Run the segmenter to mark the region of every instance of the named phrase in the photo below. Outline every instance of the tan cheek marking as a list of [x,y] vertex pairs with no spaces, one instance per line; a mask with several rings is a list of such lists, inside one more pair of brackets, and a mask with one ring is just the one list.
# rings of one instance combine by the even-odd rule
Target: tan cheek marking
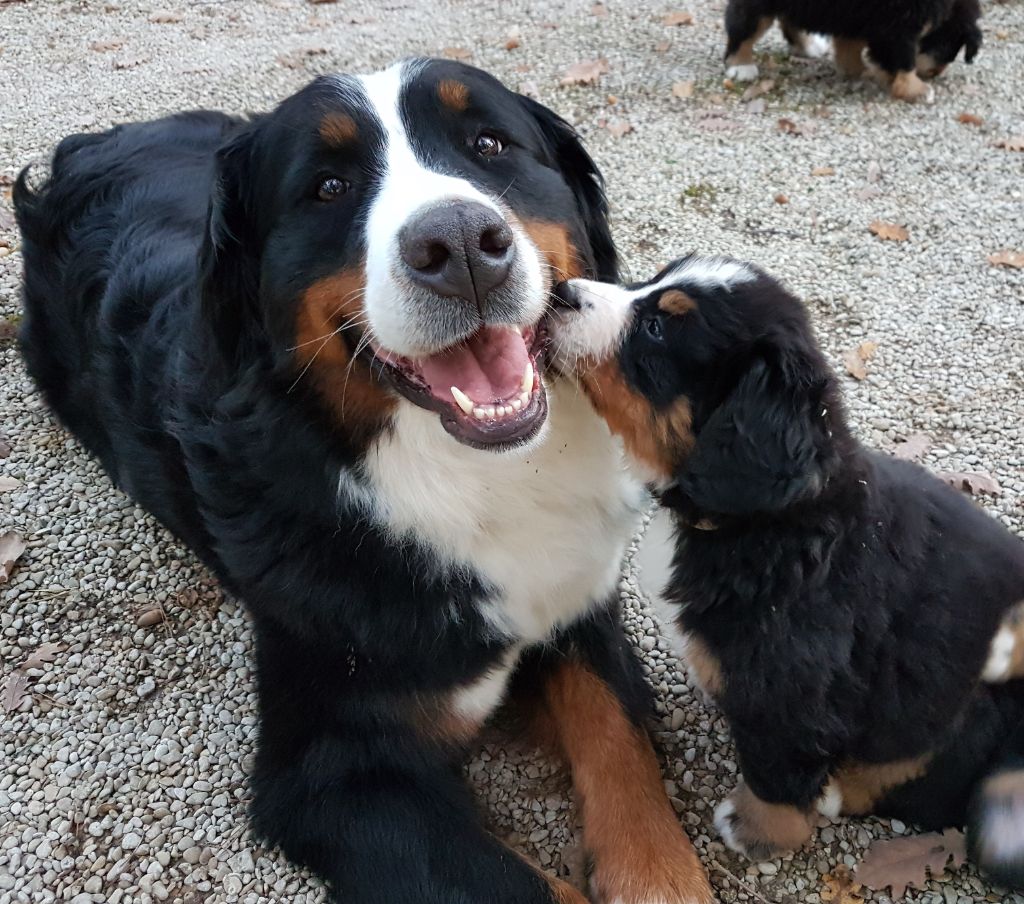
[[333,146],[340,147],[355,140],[358,136],[358,128],[354,120],[348,115],[337,113],[329,113],[321,121],[319,128],[319,134],[324,141]]
[[563,224],[537,220],[523,221],[522,226],[531,240],[545,258],[554,273],[554,282],[585,276],[584,267],[578,251],[569,236],[568,228]]
[[670,289],[662,294],[659,299],[658,306],[661,311],[675,315],[683,315],[696,309],[697,305],[696,301],[684,292],[674,289]]
[[831,778],[842,794],[842,813],[846,815],[866,815],[872,813],[877,803],[891,790],[922,776],[926,771],[931,758],[930,755],[882,764],[849,763],[845,765]]
[[597,900],[638,904],[657,901],[686,901],[695,904],[711,904],[713,899],[703,869],[679,823],[665,793],[659,764],[647,736],[630,722],[613,692],[599,677],[579,663],[569,662],[558,668],[545,685],[544,696],[550,716],[549,725],[571,769],[583,821],[584,844],[594,860],[591,886]]
[[611,431],[622,438],[628,452],[660,476],[670,478],[679,462],[688,455],[694,443],[692,431],[692,416],[688,398],[681,397],[664,411],[655,412],[648,401],[629,387],[613,358],[593,367],[582,366],[581,382],[595,409],[606,421]]
[[367,363],[362,360],[351,361],[348,346],[340,334],[334,332],[360,322],[365,316],[362,305],[364,284],[362,269],[341,272],[318,281],[308,288],[300,300],[296,317],[295,350],[297,373],[305,372],[298,380],[311,380],[320,395],[342,425],[359,440],[367,439],[395,409],[397,401],[376,382]]
[[469,89],[465,84],[455,80],[447,79],[439,83],[437,91],[442,104],[452,110],[461,112],[468,108],[469,100]]

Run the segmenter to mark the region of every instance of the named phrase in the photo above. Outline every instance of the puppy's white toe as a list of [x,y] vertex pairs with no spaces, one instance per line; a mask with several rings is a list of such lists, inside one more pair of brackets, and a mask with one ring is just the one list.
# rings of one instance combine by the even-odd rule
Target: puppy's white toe
[[841,813],[843,801],[842,793],[840,788],[834,780],[830,780],[826,786],[823,793],[816,803],[815,808],[820,815],[833,819],[837,818]]
[[827,36],[815,33],[810,33],[805,36],[802,47],[799,50],[799,55],[811,59],[819,59],[825,57],[830,53],[832,46],[832,42]]
[[1008,680],[1010,673],[1016,642],[1016,635],[1014,631],[1004,625],[999,630],[991,642],[989,656],[986,662],[981,676],[982,680],[988,683],[999,683]]
[[736,852],[746,856],[747,852],[744,846],[736,837],[733,826],[734,819],[736,812],[736,806],[732,799],[728,798],[719,803],[715,809],[713,819],[715,827],[727,847]]
[[740,64],[727,67],[726,72],[726,76],[736,81],[744,82],[757,80],[759,73],[759,69],[757,64]]

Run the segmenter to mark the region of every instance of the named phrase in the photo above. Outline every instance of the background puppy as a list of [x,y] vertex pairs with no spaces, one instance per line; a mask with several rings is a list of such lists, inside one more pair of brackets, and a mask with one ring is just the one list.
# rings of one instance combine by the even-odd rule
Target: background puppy
[[981,14],[978,0],[912,0],[896,3],[883,0],[841,0],[825,4],[814,0],[730,0],[726,12],[727,49],[726,54],[727,75],[738,80],[754,80],[759,72],[753,56],[753,46],[778,17],[788,43],[799,53],[816,52],[815,40],[807,32],[833,36],[837,69],[853,77],[864,73],[863,51],[867,47],[872,61],[877,64],[894,97],[907,101],[933,100],[933,90],[920,79],[939,75],[957,56],[961,48],[965,48],[965,61],[972,62],[981,46],[982,37],[977,22]]
[[799,846],[810,837],[816,813],[882,813],[930,827],[963,824],[970,808],[969,837],[976,859],[993,878],[1009,884],[1024,881],[1024,692],[1020,614],[1024,601],[1024,544],[959,493],[915,465],[864,449],[850,434],[834,377],[816,344],[803,305],[766,274],[737,260],[690,258],[676,262],[649,283],[626,288],[575,280],[560,292],[577,311],[563,314],[553,334],[562,366],[574,368],[581,386],[655,487],[671,516],[675,547],[672,576],[665,592],[697,678],[718,701],[732,725],[744,782],[716,812],[716,822],[730,847],[760,860]]

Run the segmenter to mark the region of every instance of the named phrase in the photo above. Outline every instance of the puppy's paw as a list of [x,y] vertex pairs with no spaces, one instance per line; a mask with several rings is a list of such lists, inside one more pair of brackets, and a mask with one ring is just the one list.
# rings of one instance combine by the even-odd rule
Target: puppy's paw
[[1014,888],[1024,886],[1024,770],[1013,770],[1000,773],[987,779],[984,783],[971,809],[967,832],[970,854],[986,878],[998,884]]
[[742,783],[727,799],[719,804],[714,813],[714,823],[726,845],[731,849],[756,862],[775,859],[800,847],[810,838],[813,828],[809,814],[787,805],[770,804],[758,798]]
[[827,36],[815,33],[803,33],[800,41],[791,47],[793,54],[800,57],[811,59],[818,59],[826,57],[832,49],[832,41]]
[[891,93],[894,98],[908,102],[932,104],[935,98],[935,92],[933,87],[920,79],[916,72],[898,72],[892,80]]
[[757,64],[741,64],[729,65],[726,70],[726,76],[731,79],[738,82],[744,82],[755,81],[759,75],[759,69]]

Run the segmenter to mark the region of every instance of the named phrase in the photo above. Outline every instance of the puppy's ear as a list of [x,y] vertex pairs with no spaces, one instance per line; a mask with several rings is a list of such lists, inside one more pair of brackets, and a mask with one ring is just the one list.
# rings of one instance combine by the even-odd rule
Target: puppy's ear
[[574,194],[593,258],[595,272],[587,277],[604,282],[618,282],[618,256],[611,234],[608,219],[608,207],[603,177],[572,126],[548,108],[530,98],[520,95],[528,112],[533,116],[554,153],[563,176]]
[[247,325],[251,324],[259,288],[259,237],[256,229],[252,188],[254,180],[253,158],[259,125],[251,124],[219,149],[216,156],[216,176],[209,209],[206,235],[200,252],[201,302],[203,318],[218,348],[229,361],[236,357]]
[[[825,411],[832,377],[816,349],[785,350],[762,348],[754,350],[734,387],[697,430],[695,447],[678,476],[679,489],[702,511],[738,515],[781,510],[798,501],[812,497],[824,486],[832,452],[829,412]],[[831,413],[839,419],[839,410]]]

